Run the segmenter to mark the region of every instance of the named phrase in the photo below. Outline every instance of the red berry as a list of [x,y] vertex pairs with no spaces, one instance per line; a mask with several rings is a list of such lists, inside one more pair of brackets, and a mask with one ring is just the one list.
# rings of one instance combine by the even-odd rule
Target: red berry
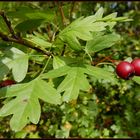
[[136,76],[140,76],[140,59],[138,58],[139,59],[134,59],[131,63],[133,66],[135,70],[135,74]]
[[130,63],[126,61],[123,61],[119,63],[116,68],[116,72],[118,76],[122,78],[127,80],[134,75],[135,71],[133,65]]
[[6,81],[2,81],[0,84],[0,87],[4,87],[15,84],[15,81],[11,80],[4,80]]

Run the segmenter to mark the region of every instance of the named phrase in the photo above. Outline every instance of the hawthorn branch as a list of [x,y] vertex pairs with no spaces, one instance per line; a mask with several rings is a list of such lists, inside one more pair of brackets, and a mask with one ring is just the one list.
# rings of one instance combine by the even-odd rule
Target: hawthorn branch
[[11,25],[10,19],[9,21],[7,17],[4,12],[5,11],[0,11],[0,17],[1,15],[6,24],[8,28],[10,33],[11,33],[12,37],[17,38],[18,38],[13,29]]
[[98,64],[106,61],[106,60],[114,64],[115,64],[116,60],[114,60],[111,58],[113,55],[113,54],[109,56],[107,56],[104,58],[100,60],[95,63],[96,62],[91,62],[92,65],[98,65]]
[[65,24],[66,20],[62,6],[62,3],[58,3],[58,5],[60,12],[62,20],[63,25],[66,26],[66,22]]
[[[58,3],[58,7],[60,12],[63,25],[64,26],[66,26],[66,18],[64,14],[63,8],[62,7],[62,3]],[[65,52],[66,48],[66,46],[65,44],[61,53],[61,56],[63,56]]]
[[29,41],[21,38],[16,39],[11,37],[9,37],[5,34],[1,32],[0,31],[0,36],[3,41],[12,42],[20,44],[28,47],[42,53],[48,56],[49,56],[53,55],[51,53],[41,49],[42,48],[36,47],[34,47],[36,46]]
[[8,28],[10,33],[11,33],[12,36],[8,36],[8,35],[2,32],[0,32],[0,38],[4,41],[17,43],[28,47],[44,54],[48,56],[51,56],[52,54],[52,53],[45,50],[41,49],[41,47],[37,46],[37,47],[31,42],[16,35],[16,32],[15,34],[13,27],[12,29],[11,23],[8,19],[4,12],[2,11],[0,11],[0,17],[1,15],[4,20]]
[[47,31],[49,39],[49,41],[52,41],[52,36],[50,24],[48,24],[47,27]]

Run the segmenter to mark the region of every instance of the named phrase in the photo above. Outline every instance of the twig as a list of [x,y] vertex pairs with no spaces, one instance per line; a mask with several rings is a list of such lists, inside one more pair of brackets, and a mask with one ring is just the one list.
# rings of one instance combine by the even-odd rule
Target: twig
[[47,28],[48,38],[49,36],[49,41],[52,41],[52,36],[50,24],[48,24],[46,30]]
[[[65,20],[66,22],[66,20],[63,9],[62,10],[62,6],[58,1],[58,5],[60,12],[61,16],[63,25],[66,26]],[[66,48],[66,46],[65,44],[61,53],[61,56],[63,56],[65,52]]]
[[110,62],[115,64],[116,60],[111,59],[111,58],[113,55],[113,54],[109,56],[107,56],[104,58],[95,63],[96,62],[91,62],[92,65],[98,65],[98,64],[106,61],[107,60]]
[[75,5],[75,0],[74,2],[73,0],[72,5],[70,12],[70,16],[69,17],[71,22],[72,20],[72,15]]
[[35,46],[35,45],[31,43],[31,42],[21,38],[20,39],[16,39],[11,37],[9,37],[5,34],[1,32],[0,31],[0,36],[3,41],[12,42],[13,42],[26,46],[35,50],[44,54],[48,56],[53,55],[51,53],[41,49],[42,48],[36,47]]
[[16,40],[18,37],[15,33],[11,25],[11,23],[8,19],[4,12],[2,11],[0,11],[0,14],[5,22],[9,30],[9,32],[12,34],[12,38],[13,36]]
[[64,11],[63,11],[61,3],[58,2],[58,6],[60,11],[61,16],[63,25],[66,26],[66,22],[65,24],[66,19],[64,13]]
[[0,36],[3,41],[12,42],[13,42],[26,46],[35,50],[44,54],[48,56],[50,56],[53,54],[45,50],[41,49],[42,48],[38,46],[37,48],[32,42],[31,42],[16,35],[11,25],[11,23],[8,19],[3,11],[0,11],[0,17],[1,15],[4,20],[9,30],[9,32],[13,35],[10,37],[6,34],[5,34],[2,32],[0,32]]
[[50,55],[43,69],[39,75],[39,76],[44,73],[44,72],[48,65],[51,58],[51,57]]

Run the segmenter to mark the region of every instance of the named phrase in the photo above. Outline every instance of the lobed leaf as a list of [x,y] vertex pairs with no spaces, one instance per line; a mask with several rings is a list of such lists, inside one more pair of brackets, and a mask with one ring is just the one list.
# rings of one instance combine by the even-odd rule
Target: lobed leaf
[[31,123],[37,124],[40,118],[41,110],[40,104],[39,103],[39,99],[41,99],[49,103],[56,104],[60,104],[61,102],[61,98],[60,94],[56,92],[56,88],[55,90],[51,85],[46,82],[38,78],[28,83],[23,84],[19,84],[15,85],[5,88],[0,89],[1,97],[1,98],[14,97],[16,97],[12,99],[1,108],[0,112],[0,116],[4,116],[13,115],[11,121],[10,119],[10,123],[12,130],[16,131],[20,131],[28,122],[33,122]]
[[103,17],[104,9],[101,7],[100,7],[95,14],[95,15],[97,19],[101,19]]
[[63,30],[60,32],[59,37],[60,38],[65,42],[67,42],[69,46],[73,49],[78,51],[83,49],[83,48],[80,43],[78,39],[83,39],[81,40],[87,41],[92,39],[92,35],[91,32],[96,31],[102,31],[106,29],[104,28],[108,25],[106,23],[102,22],[97,22],[95,21],[99,18],[98,16],[100,15],[92,15],[94,16],[89,16],[85,18],[83,17],[78,18],[78,19],[73,22]]
[[43,79],[54,78],[60,77],[66,75],[67,73],[70,69],[70,67],[66,65],[57,69],[52,70],[47,73],[42,74],[41,76]]
[[20,82],[24,79],[27,73],[28,69],[28,59],[29,59],[27,55],[18,49],[17,49],[13,47],[8,50],[6,52],[5,56],[2,57],[0,61],[0,65],[1,67],[0,72],[1,74],[0,79],[2,80],[5,74],[6,76],[11,69],[12,69],[12,73],[15,80],[15,81]]
[[113,73],[110,72],[102,69],[103,68],[93,67],[95,66],[86,65],[85,73],[89,75],[93,75],[92,76],[99,80],[100,79],[109,79],[107,80],[114,82],[112,81],[116,81],[115,80]]
[[58,68],[66,65],[66,63],[61,59],[59,58],[61,57],[55,56],[53,58],[53,67],[54,69],[58,69]]
[[63,97],[63,101],[67,101],[67,102],[74,99],[78,99],[77,98],[79,94],[79,91],[82,90],[87,91],[90,87],[90,86],[87,80],[85,75],[84,74],[84,70],[82,68],[78,67],[73,67],[75,68],[71,68],[71,69],[68,73],[64,80],[62,82],[58,87],[57,89],[59,93],[64,92]]
[[110,47],[116,43],[116,42],[120,40],[120,35],[116,34],[110,34],[106,35],[102,35],[98,36],[100,35],[95,35],[92,40],[88,41],[85,48],[87,51],[91,53],[92,52],[97,52]]
[[83,66],[71,67],[66,65],[61,67],[60,67],[57,69],[52,70],[47,73],[43,74],[42,77],[43,78],[47,79],[48,78],[55,78],[63,76],[65,76],[65,77],[59,85],[58,84],[57,91],[59,93],[63,93],[62,100],[67,102],[77,98],[79,94],[80,90],[87,91],[90,87],[90,85],[87,79],[86,74],[93,76],[97,79],[107,79],[114,82],[115,80],[112,73],[107,71],[100,68],[87,65]]
[[4,77],[4,76],[8,74],[11,68],[11,59],[6,57],[2,57],[0,61],[0,79],[1,81]]
[[24,56],[19,56],[18,58],[13,61],[12,73],[15,80],[15,81],[20,82],[24,79],[27,73],[28,69],[28,56],[26,55],[22,55]]
[[41,46],[43,48],[49,48],[54,47],[56,46],[46,40],[40,37],[33,35],[28,35],[27,39],[26,37],[25,39],[29,41],[38,46]]

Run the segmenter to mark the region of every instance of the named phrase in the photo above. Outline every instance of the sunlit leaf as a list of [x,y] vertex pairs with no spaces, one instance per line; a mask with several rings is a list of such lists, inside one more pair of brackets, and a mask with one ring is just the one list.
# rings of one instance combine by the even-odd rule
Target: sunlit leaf
[[7,75],[10,70],[12,69],[12,73],[15,80],[18,82],[22,81],[25,77],[27,73],[28,69],[28,57],[25,53],[20,50],[13,47],[8,50],[7,51],[4,57],[1,58],[0,63],[1,68],[0,71],[1,75],[0,77],[1,79],[5,76],[3,75]]
[[52,87],[46,82],[40,79],[36,79],[26,84],[19,84],[8,87],[7,87],[0,89],[1,97],[2,98],[13,97],[17,97],[11,100],[2,107],[0,111],[0,116],[7,116],[13,114],[12,119],[11,117],[10,123],[12,130],[16,131],[20,131],[28,122],[33,122],[31,123],[37,124],[40,118],[41,110],[39,102],[38,98],[39,99],[41,99],[46,102],[54,104],[60,104],[61,102],[61,98],[60,93],[59,95],[53,87]]
[[97,35],[93,36],[93,39],[87,42],[86,46],[86,50],[89,52],[97,52],[102,50],[106,48],[108,48],[115,44],[116,43],[120,40],[120,35],[116,34],[109,34],[107,35],[99,35],[101,36]]
[[88,79],[86,74],[90,75],[94,77],[99,80],[100,79],[108,79],[111,83],[111,81],[115,81],[115,78],[114,78],[112,73],[108,71],[104,70],[100,68],[86,65],[74,67],[71,67],[66,65],[61,67],[60,67],[56,69],[52,70],[47,73],[44,73],[42,76],[43,79],[53,78],[62,77],[60,76],[65,76],[64,80],[58,85],[57,90],[59,93],[63,93],[63,101],[68,101],[66,102],[73,100],[73,99],[77,99],[80,90],[86,91],[89,90],[90,86]]

